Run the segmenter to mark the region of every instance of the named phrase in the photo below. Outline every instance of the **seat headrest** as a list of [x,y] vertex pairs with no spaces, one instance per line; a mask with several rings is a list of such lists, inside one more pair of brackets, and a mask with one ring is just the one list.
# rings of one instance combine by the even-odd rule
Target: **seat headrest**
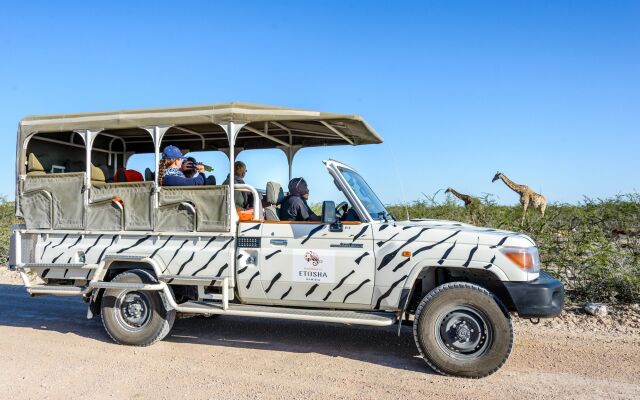
[[92,164],[91,165],[91,179],[92,183],[96,182],[100,183],[104,183],[106,180],[105,175],[102,169]]
[[30,172],[45,172],[45,170],[42,164],[35,155],[34,153],[30,153],[28,156],[27,165],[27,171]]
[[283,201],[284,197],[284,193],[282,188],[280,184],[275,182],[267,182],[266,189],[266,197],[267,203],[275,205],[279,204]]

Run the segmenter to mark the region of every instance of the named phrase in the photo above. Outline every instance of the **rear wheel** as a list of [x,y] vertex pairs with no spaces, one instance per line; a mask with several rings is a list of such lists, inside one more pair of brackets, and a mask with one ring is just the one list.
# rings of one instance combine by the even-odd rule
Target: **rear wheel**
[[[164,338],[169,332],[175,320],[175,310],[168,310],[163,299],[164,294],[159,291],[106,289],[101,304],[101,314],[104,327],[112,339],[117,343],[136,346],[148,346]],[[158,282],[149,272],[142,270],[130,270],[117,275],[111,282],[138,283],[153,284]]]
[[485,289],[477,285],[464,282],[451,282],[435,288],[424,297],[417,308],[414,321],[414,339],[419,350],[430,367],[441,374],[476,378],[484,377],[497,371],[506,361],[511,351],[513,340],[513,329],[509,315],[504,306],[498,299]]

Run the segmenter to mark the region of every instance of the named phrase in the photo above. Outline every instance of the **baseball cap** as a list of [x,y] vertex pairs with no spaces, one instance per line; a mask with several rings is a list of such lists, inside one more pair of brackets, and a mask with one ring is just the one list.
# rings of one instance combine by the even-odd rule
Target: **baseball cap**
[[162,154],[164,159],[171,159],[182,158],[182,154],[178,147],[171,145],[165,147]]

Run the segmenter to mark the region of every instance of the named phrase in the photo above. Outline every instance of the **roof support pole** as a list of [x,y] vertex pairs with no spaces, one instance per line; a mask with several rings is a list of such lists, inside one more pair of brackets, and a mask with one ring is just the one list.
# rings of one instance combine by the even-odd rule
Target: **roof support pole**
[[293,160],[298,151],[303,147],[299,145],[291,145],[293,146],[286,147],[282,146],[278,146],[278,148],[284,152],[287,158],[288,166],[288,178],[290,182],[292,178],[293,178],[292,169]]
[[[142,128],[149,132],[152,137],[154,145],[154,153],[155,165],[153,197],[153,209],[157,210],[159,206],[159,184],[158,180],[159,174],[160,152],[160,148],[163,136],[170,127],[171,126],[155,126],[151,127],[146,127]],[[155,231],[156,225],[155,216],[152,220],[153,220],[153,228]],[[155,215],[155,211],[153,214]]]
[[231,227],[234,227],[238,220],[238,216],[235,207],[234,195],[235,183],[235,158],[236,154],[235,143],[238,134],[245,125],[232,122],[229,122],[225,125],[220,125],[226,132],[229,144],[228,154],[230,171],[229,174],[229,211]]
[[[83,201],[85,210],[87,210],[89,203],[89,193],[91,185],[91,181],[92,163],[91,154],[93,143],[95,138],[100,132],[100,130],[95,131],[87,130],[80,131],[76,131],[84,141],[85,145],[85,157],[86,161],[83,194]],[[87,213],[85,212],[83,215],[83,225],[86,226]]]

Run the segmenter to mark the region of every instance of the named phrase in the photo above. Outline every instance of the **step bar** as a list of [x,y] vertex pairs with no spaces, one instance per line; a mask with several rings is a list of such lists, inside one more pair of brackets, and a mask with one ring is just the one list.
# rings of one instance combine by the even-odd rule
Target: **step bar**
[[184,312],[188,309],[190,313],[223,315],[266,318],[293,320],[299,320],[320,322],[339,323],[351,325],[355,325],[376,326],[380,327],[393,325],[397,320],[396,314],[376,312],[341,310],[309,309],[279,307],[236,304],[230,304],[228,310],[223,310],[214,304],[210,304],[203,302],[188,302],[179,305],[176,310]]

